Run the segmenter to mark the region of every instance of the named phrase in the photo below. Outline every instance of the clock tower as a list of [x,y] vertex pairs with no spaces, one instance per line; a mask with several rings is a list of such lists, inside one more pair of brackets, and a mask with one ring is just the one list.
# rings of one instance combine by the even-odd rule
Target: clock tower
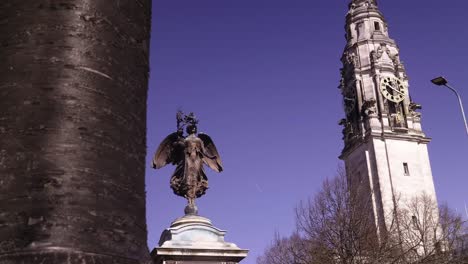
[[342,58],[341,81],[339,87],[343,96],[343,104],[346,117],[339,122],[343,127],[344,148],[340,157],[344,161],[347,176],[351,186],[358,186],[365,189],[371,203],[372,213],[378,229],[386,226],[386,218],[397,205],[403,204],[413,197],[424,193],[436,200],[436,197],[427,146],[430,141],[421,128],[421,114],[417,111],[422,107],[412,100],[406,72],[401,61],[397,44],[389,37],[388,26],[375,0],[352,0],[346,18],[346,37],[347,43]]

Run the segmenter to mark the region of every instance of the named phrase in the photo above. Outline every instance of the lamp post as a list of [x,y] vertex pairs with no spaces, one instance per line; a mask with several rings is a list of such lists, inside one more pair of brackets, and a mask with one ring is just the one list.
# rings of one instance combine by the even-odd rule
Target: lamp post
[[454,92],[458,99],[460,107],[464,122],[466,130],[467,135],[468,133],[468,126],[464,110],[461,98],[457,91],[452,87],[449,84],[448,86],[448,81],[443,77],[438,77],[436,78],[431,80],[432,83],[439,86],[444,86],[448,88]]

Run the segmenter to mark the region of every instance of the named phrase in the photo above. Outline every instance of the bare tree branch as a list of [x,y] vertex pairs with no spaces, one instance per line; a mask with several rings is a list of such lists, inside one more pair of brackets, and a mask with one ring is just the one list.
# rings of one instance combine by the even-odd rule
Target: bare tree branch
[[296,223],[296,230],[290,237],[280,237],[277,233],[272,244],[258,260],[257,264],[314,264],[318,263],[345,264],[446,264],[458,264],[467,263],[466,249],[468,242],[466,224],[461,217],[444,205],[439,208],[436,201],[426,194],[422,194],[407,201],[403,201],[395,198],[396,208],[385,216],[386,224],[383,230],[378,231],[373,213],[372,195],[362,182],[352,183],[342,170],[335,178],[324,180],[321,191],[312,198],[299,202],[295,211]]

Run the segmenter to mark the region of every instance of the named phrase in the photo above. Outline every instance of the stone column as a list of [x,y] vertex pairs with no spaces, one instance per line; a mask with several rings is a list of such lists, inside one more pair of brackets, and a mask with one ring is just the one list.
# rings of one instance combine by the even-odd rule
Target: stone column
[[121,0],[117,1],[99,0],[0,0],[0,222],[0,263],[102,263],[139,263],[150,258],[146,244],[147,234],[145,219],[145,189],[144,178],[146,147],[146,112],[151,4],[151,0]]

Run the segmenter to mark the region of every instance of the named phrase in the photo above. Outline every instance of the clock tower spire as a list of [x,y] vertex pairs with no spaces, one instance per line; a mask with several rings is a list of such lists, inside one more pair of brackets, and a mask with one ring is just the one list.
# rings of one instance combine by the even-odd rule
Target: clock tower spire
[[375,0],[353,0],[349,5],[349,10],[346,16],[346,44],[342,58],[341,80],[339,88],[343,96],[345,115],[340,124],[344,126],[343,132],[344,148],[340,157],[344,161],[349,181],[367,189],[372,196],[373,212],[378,227],[385,227],[385,216],[396,207],[396,197],[403,202],[417,195],[425,193],[436,199],[434,186],[427,148],[430,139],[425,135],[421,127],[421,114],[417,111],[422,107],[412,101],[406,71],[400,59],[399,49],[395,41],[390,38],[387,23]]
[[377,6],[377,0],[352,0],[351,5],[360,5],[362,4],[367,5],[365,4],[369,5],[372,5]]

